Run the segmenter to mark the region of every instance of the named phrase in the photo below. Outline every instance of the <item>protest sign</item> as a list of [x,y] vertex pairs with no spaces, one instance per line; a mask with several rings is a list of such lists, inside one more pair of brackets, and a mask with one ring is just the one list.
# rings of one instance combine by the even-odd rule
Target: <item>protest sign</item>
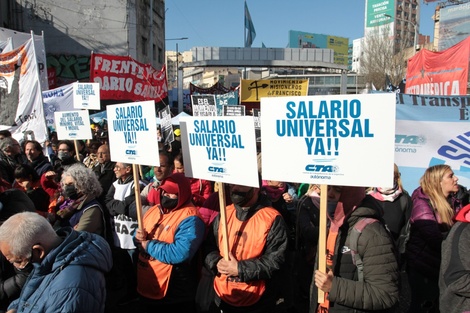
[[[395,131],[395,94],[370,94],[366,95],[341,95],[271,98],[263,98],[261,102],[262,164],[263,178],[272,180],[335,185],[362,186],[393,186],[394,141]],[[279,166],[288,162],[290,166]]]
[[185,175],[191,177],[255,187],[259,187],[258,176],[255,138],[253,118],[248,116],[242,117],[191,117],[189,116],[180,118],[180,125],[182,133],[182,145],[185,171]]
[[74,108],[79,109],[83,109],[100,110],[100,90],[99,83],[73,83],[73,104]]
[[59,140],[67,140],[88,139],[92,139],[91,127],[90,126],[89,112],[86,110],[78,110],[76,111],[66,111],[54,112],[54,115],[56,123],[56,127],[57,135]]
[[217,116],[217,111],[216,107],[215,96],[213,95],[192,95],[191,98],[193,116]]
[[110,152],[112,161],[125,163],[140,164],[159,166],[159,158],[158,145],[156,140],[157,136],[155,109],[154,101],[145,101],[141,102],[136,102],[121,104],[107,105],[108,133],[110,144]]
[[223,108],[223,115],[226,116],[245,116],[245,106],[243,105],[224,105]]
[[173,130],[171,114],[169,106],[166,106],[166,107],[158,112],[159,120],[160,118],[161,128],[161,133],[163,140],[162,140],[165,145],[169,144],[174,141],[174,134]]

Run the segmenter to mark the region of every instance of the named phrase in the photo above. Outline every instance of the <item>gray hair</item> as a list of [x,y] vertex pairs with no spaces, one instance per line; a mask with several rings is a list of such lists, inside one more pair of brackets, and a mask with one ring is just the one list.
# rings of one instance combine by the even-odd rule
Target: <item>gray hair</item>
[[18,144],[18,141],[15,139],[11,137],[6,137],[0,140],[0,150],[2,150],[2,151],[9,147],[13,147],[13,146]]
[[70,176],[74,181],[74,185],[78,191],[82,193],[87,196],[99,197],[103,189],[97,178],[96,174],[91,169],[86,167],[80,163],[76,163],[66,168],[62,176],[61,183],[63,186],[65,177]]
[[32,246],[36,244],[40,244],[44,246],[48,246],[56,240],[57,235],[48,220],[35,212],[22,212],[14,215],[5,221],[0,228],[0,243],[5,243],[9,246],[11,254],[17,257],[30,258],[32,251]]

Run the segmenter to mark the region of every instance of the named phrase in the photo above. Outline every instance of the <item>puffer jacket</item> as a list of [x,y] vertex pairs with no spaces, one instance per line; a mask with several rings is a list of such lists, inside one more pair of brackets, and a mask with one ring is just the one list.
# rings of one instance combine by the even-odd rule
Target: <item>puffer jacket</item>
[[[333,260],[334,277],[329,295],[330,306],[329,313],[342,312],[368,312],[372,310],[376,312],[392,312],[398,302],[399,296],[399,269],[393,240],[390,234],[383,225],[381,209],[370,196],[366,196],[362,203],[346,218],[338,233]],[[357,267],[354,265],[350,247],[350,236],[355,224],[364,218],[373,218],[381,221],[366,225],[358,239],[357,248],[363,262],[363,282],[358,281]],[[312,281],[311,296],[311,313],[316,306],[318,290]]]
[[68,227],[57,230],[57,234],[64,239],[60,245],[48,253],[41,263],[34,263],[34,269],[30,275],[18,299],[11,303],[8,310],[15,309],[17,313],[30,312],[38,313],[43,312],[53,313],[66,312],[104,312],[104,308],[106,295],[104,274],[110,270],[112,265],[111,250],[105,239],[97,235],[85,232],[77,232]]
[[406,259],[409,270],[417,271],[426,276],[435,280],[438,279],[439,270],[441,259],[441,244],[448,230],[444,224],[439,223],[438,213],[431,207],[429,198],[422,190],[420,186],[412,193],[413,207],[410,219],[411,226],[410,231],[410,237],[406,249]]
[[439,303],[441,312],[453,313],[470,312],[470,259],[468,256],[470,252],[470,223],[465,216],[470,210],[470,204],[460,210],[456,218],[457,222],[453,225],[451,230],[442,245],[442,258],[439,281],[440,297]]

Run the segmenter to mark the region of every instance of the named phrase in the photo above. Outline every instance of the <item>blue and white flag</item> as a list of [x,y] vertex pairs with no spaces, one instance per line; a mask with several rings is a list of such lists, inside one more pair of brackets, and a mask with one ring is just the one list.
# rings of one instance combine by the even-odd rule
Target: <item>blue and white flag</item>
[[251,47],[252,44],[256,36],[256,33],[247,5],[245,0],[245,27],[247,31],[247,33],[245,39],[245,47]]

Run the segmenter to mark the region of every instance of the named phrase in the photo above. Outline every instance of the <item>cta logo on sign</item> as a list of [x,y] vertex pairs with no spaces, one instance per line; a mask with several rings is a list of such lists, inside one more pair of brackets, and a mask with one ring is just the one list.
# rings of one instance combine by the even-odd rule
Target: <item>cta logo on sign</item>
[[[331,177],[335,175],[339,175],[339,166],[331,164],[331,162],[335,160],[325,160],[321,159],[323,160],[314,160],[310,163],[306,164],[305,168],[305,172],[309,174],[311,179],[331,179]],[[327,164],[321,164],[323,163],[329,163]]]
[[132,146],[125,150],[125,155],[131,159],[133,159],[133,158],[138,156],[138,153],[134,146]]
[[220,164],[216,163],[211,164],[213,165],[208,166],[207,170],[211,175],[213,177],[217,178],[221,178],[225,175],[227,175],[227,168],[223,166],[225,165],[222,163]]

